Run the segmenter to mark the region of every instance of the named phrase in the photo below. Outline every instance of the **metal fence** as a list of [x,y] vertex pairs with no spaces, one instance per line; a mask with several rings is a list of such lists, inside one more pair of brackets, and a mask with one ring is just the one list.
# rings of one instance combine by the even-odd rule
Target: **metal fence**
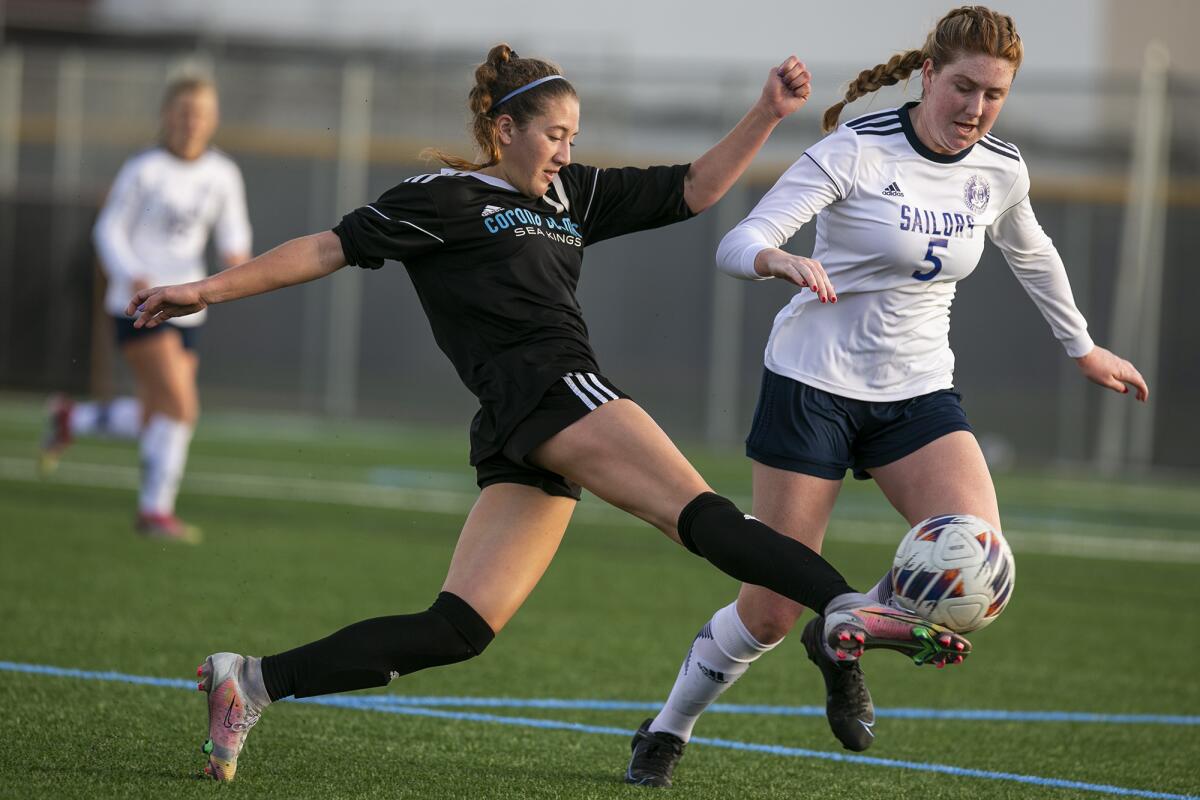
[[[221,91],[223,124],[217,142],[238,161],[246,178],[256,250],[335,224],[342,213],[413,173],[431,169],[415,157],[426,144],[467,152],[465,98],[476,53],[306,51],[225,46],[221,51],[181,54],[144,49],[7,48],[0,55],[0,389],[110,391],[114,359],[100,311],[89,231],[106,188],[125,157],[153,142],[164,77],[186,60],[212,70]],[[862,66],[814,65],[818,88],[809,108],[780,128],[749,175],[717,209],[687,223],[598,245],[588,253],[580,296],[604,371],[643,403],[673,434],[734,442],[747,428],[761,371],[761,351],[774,314],[791,293],[782,285],[744,284],[716,275],[712,256],[717,242],[807,144],[818,139],[818,111],[834,99],[835,83]],[[219,308],[203,331],[201,382],[205,403],[466,424],[475,406],[436,347],[401,266],[391,265],[377,274],[346,270],[325,281]],[[1034,207],[1068,263],[1076,295],[1098,342],[1106,343],[1115,301],[1128,161],[1136,125],[1137,76],[1022,76],[1001,120],[999,135],[1020,144],[1034,176]],[[974,275],[959,287],[951,336],[957,359],[956,381],[972,419],[997,464],[1085,463],[1095,459],[1101,391],[1084,383],[993,247]],[[585,102],[576,158],[599,164],[690,161],[724,133],[757,95],[761,72],[624,60],[565,63]],[[1188,301],[1200,288],[1190,257],[1200,250],[1200,118],[1197,88],[1176,80],[1171,86],[1170,166],[1161,308],[1138,324],[1155,326],[1161,343],[1150,464],[1161,467],[1200,468],[1200,427],[1190,421],[1200,393],[1195,364],[1200,327]],[[879,109],[904,98],[902,86],[871,101]],[[792,245],[798,253],[811,251],[811,226]]]

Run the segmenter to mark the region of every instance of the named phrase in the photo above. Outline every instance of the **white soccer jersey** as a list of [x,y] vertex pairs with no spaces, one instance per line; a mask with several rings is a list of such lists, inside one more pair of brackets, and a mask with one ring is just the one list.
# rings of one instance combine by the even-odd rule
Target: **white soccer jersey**
[[[205,277],[204,251],[210,231],[215,234],[217,250],[222,257],[249,254],[251,246],[251,230],[247,214],[243,180],[235,163],[224,154],[212,148],[193,161],[182,160],[162,148],[154,148],[130,158],[119,171],[93,231],[94,241],[109,282],[104,305],[108,313],[121,318],[133,292],[133,282],[140,278],[157,285],[191,282]],[[207,311],[195,314],[174,319],[171,324],[188,327],[203,323]]]
[[989,135],[972,147],[953,156],[934,153],[919,141],[910,122],[909,105],[863,116],[844,124],[805,152],[753,209],[750,215],[724,237],[716,254],[719,267],[735,277],[758,278],[752,263],[760,250],[782,246],[805,222],[817,217],[814,258],[823,265],[837,293],[837,304],[823,304],[806,288],[777,314],[764,360],[771,371],[838,395],[868,401],[896,401],[952,387],[954,359],[948,340],[950,309],[958,281],[975,270],[987,235],[998,247],[1070,356],[1079,357],[1093,348],[1084,319],[1076,307],[1061,258],[1035,218],[1028,197],[1030,177],[1017,148]]

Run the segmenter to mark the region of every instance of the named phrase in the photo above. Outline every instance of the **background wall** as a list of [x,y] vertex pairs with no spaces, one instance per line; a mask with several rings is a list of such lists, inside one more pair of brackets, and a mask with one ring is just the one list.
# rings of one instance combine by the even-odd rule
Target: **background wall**
[[[601,164],[689,161],[725,132],[755,98],[767,69],[792,51],[806,58],[816,76],[813,102],[778,131],[749,174],[719,208],[683,225],[597,246],[588,255],[581,297],[605,371],[676,434],[730,443],[743,435],[753,408],[766,332],[790,293],[784,285],[744,285],[717,275],[711,262],[716,243],[818,133],[819,114],[856,71],[920,42],[944,3],[879,4],[850,12],[819,4],[747,3],[733,25],[720,6],[611,3],[589,9],[501,17],[496,5],[466,4],[452,17],[424,5],[348,0],[331,16],[325,3],[192,3],[105,0],[88,3],[8,3],[0,69],[0,102],[12,111],[0,125],[0,389],[116,392],[126,380],[114,368],[105,321],[94,312],[97,280],[87,233],[109,181],[128,154],[153,142],[159,95],[167,75],[190,64],[212,70],[221,89],[224,121],[218,140],[245,171],[257,250],[336,223],[341,213],[427,166],[415,158],[426,144],[466,151],[464,98],[473,65],[496,40],[559,60],[585,98],[576,159]],[[1130,154],[1137,129],[1138,68],[1149,39],[1180,40],[1196,30],[1194,4],[1070,2],[1010,2],[1029,53],[996,134],[1019,145],[1032,169],[1034,207],[1068,263],[1077,299],[1098,342],[1107,343],[1114,309]],[[401,266],[372,273],[346,271],[329,280],[218,309],[204,330],[202,388],[208,406],[268,408],[466,425],[474,405],[437,349]],[[989,248],[977,272],[960,286],[952,330],[959,388],[996,464],[1088,463],[1096,454],[1102,391],[1084,383],[994,249]],[[1200,128],[1196,55],[1178,45],[1169,87],[1170,184],[1165,197],[1165,265],[1162,306],[1142,323],[1161,332],[1151,464],[1159,467],[1200,468],[1200,428],[1191,422],[1200,394],[1194,363],[1200,332],[1189,302],[1200,288],[1191,262],[1200,245]],[[847,109],[854,115],[915,97],[917,85],[895,88]],[[798,253],[811,251],[810,229],[791,243]]]

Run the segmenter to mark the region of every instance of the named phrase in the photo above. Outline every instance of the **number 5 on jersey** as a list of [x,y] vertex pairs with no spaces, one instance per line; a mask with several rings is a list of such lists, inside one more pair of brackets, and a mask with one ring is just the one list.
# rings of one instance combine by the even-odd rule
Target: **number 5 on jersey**
[[927,281],[939,274],[942,268],[942,263],[940,257],[934,253],[934,248],[948,248],[948,240],[943,238],[931,238],[925,255],[922,260],[933,265],[929,271],[923,272],[919,268],[912,273],[912,277],[918,280]]

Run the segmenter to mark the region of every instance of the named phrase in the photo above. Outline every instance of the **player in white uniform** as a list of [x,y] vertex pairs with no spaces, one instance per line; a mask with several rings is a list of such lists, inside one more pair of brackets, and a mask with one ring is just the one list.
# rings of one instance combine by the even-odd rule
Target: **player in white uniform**
[[[783,278],[803,288],[777,316],[766,348],[763,386],[746,450],[753,463],[754,515],[818,551],[847,468],[859,479],[873,478],[909,525],[940,513],[968,513],[1001,527],[995,491],[984,459],[953,389],[953,358],[948,339],[950,307],[959,281],[975,269],[987,236],[995,243],[1066,351],[1088,379],[1123,393],[1130,384],[1144,401],[1148,388],[1133,366],[1093,343],[1074,301],[1062,261],[1036,220],[1029,200],[1030,176],[1017,148],[989,134],[1021,61],[1022,47],[1011,18],[980,7],[962,7],[942,18],[922,49],[910,51],[858,76],[843,101],[825,112],[825,130],[834,128],[844,103],[921,71],[922,102],[867,114],[840,126],[802,155],[741,223],[722,240],[716,259],[721,270],[743,279]],[[665,787],[700,714],[762,654],[775,646],[793,626],[804,607],[767,590],[744,584],[736,602],[716,612],[696,638],[663,710],[637,732],[627,778],[632,782]],[[859,665],[831,661],[814,618],[802,635],[808,654],[825,676],[829,724],[845,748],[864,751],[873,740],[874,710]],[[816,241],[812,259],[788,254],[779,247],[815,216]],[[887,574],[871,593],[881,603],[891,598]]]
[[101,402],[73,403],[59,396],[52,401],[51,430],[43,450],[43,464],[50,468],[75,435],[102,435],[139,439],[143,467],[136,528],[153,537],[197,541],[199,533],[175,517],[175,501],[198,412],[195,340],[204,312],[152,329],[136,329],[124,312],[129,296],[151,285],[198,280],[206,275],[204,252],[211,231],[224,266],[232,266],[250,258],[251,234],[241,173],[230,157],[208,146],[218,124],[218,100],[215,86],[207,80],[186,77],[170,84],[162,105],[162,144],[128,159],[119,172],[94,229],[94,242],[108,282],[104,309],[114,320],[120,351],[134,373],[138,395]]

